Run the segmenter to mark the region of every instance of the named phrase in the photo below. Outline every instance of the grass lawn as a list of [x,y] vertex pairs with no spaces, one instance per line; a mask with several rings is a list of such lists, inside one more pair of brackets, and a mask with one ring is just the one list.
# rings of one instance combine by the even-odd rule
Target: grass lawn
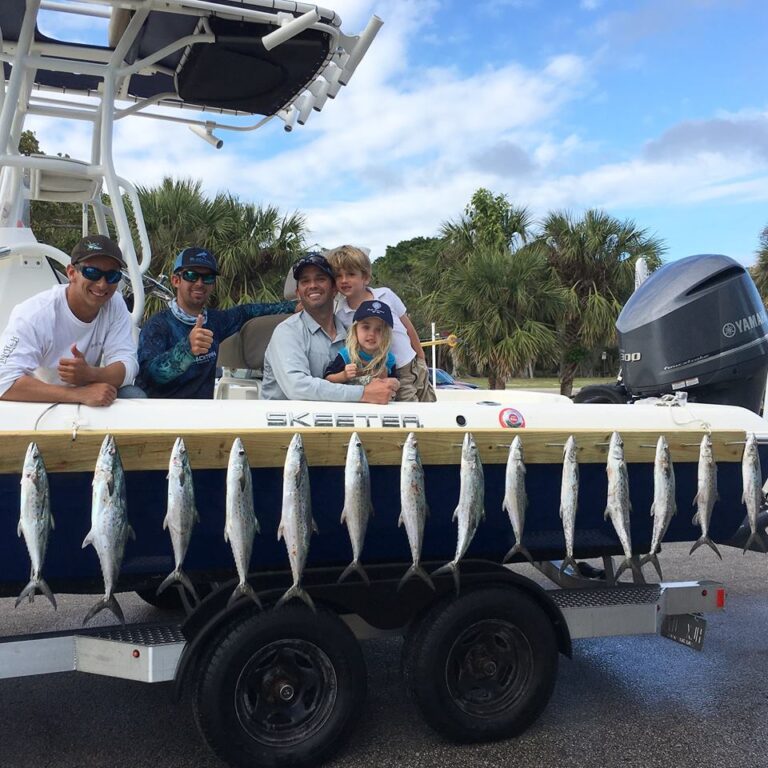
[[[506,389],[551,389],[559,391],[559,380],[554,377],[548,377],[546,378],[516,378],[507,380],[506,385]],[[615,382],[616,376],[604,378],[576,378],[574,382],[574,390],[590,384],[610,384]],[[488,388],[488,379],[485,377],[467,377],[457,377],[461,380],[477,384],[481,388]]]

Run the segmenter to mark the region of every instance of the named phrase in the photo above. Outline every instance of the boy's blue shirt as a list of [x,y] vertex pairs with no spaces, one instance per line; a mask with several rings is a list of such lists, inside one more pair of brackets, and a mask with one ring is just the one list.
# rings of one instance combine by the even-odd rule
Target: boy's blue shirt
[[225,310],[208,309],[206,321],[203,327],[213,332],[213,343],[207,354],[196,356],[192,355],[188,337],[192,326],[176,318],[170,310],[164,310],[154,315],[146,322],[141,331],[138,348],[138,356],[140,371],[136,383],[152,398],[211,399],[214,392],[216,363],[220,342],[239,331],[243,324],[254,317],[275,314],[292,314],[295,307],[295,302],[280,302],[267,304],[245,304]]

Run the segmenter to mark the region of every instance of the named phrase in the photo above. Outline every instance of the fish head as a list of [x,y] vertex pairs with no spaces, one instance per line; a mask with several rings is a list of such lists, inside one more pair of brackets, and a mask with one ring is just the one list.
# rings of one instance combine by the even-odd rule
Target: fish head
[[512,455],[514,459],[519,461],[523,461],[523,449],[522,442],[518,434],[513,439],[510,450]]
[[624,457],[623,447],[624,445],[622,438],[618,432],[613,432],[610,439],[609,446],[609,454],[611,458],[618,460],[623,461]]
[[35,442],[31,442],[28,447],[25,456],[22,472],[22,484],[25,480],[33,483],[38,489],[41,489],[43,480],[46,474],[45,468],[40,450]]
[[185,443],[182,437],[178,437],[175,442],[173,447],[172,456],[181,458],[187,454]]
[[751,458],[753,458],[758,455],[758,442],[755,433],[748,433],[747,436],[744,450],[745,454]]
[[420,462],[420,457],[417,438],[414,432],[410,432],[407,437],[403,447],[403,463],[410,463],[416,461]]
[[575,439],[572,434],[567,440],[564,447],[563,456],[565,461],[576,461],[578,448]]
[[462,449],[462,460],[470,460],[475,456],[477,449],[475,441],[472,433],[466,432],[463,440]]
[[702,438],[700,449],[700,454],[706,458],[711,458],[713,454],[712,452],[713,450],[711,437],[709,434],[705,434]]
[[657,442],[655,462],[665,469],[669,468],[671,464],[671,459],[667,441],[664,435],[660,435]]
[[120,466],[120,471],[122,471],[122,466],[118,449],[115,441],[112,435],[107,434],[102,442],[96,465],[96,472],[106,473],[111,476],[116,473],[118,465]]

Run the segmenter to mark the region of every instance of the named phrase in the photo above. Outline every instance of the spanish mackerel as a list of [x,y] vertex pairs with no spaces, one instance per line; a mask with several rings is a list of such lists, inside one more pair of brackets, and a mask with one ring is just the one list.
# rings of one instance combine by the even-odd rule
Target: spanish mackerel
[[50,530],[54,528],[54,521],[50,508],[50,500],[49,485],[45,465],[40,451],[36,443],[32,442],[27,449],[22,471],[20,515],[17,531],[19,537],[23,535],[31,561],[31,573],[29,581],[15,601],[16,608],[26,596],[31,603],[37,590],[46,596],[56,610],[57,608],[55,597],[41,574],[47,548]]
[[465,553],[473,538],[480,521],[485,518],[484,497],[484,475],[477,446],[471,433],[467,432],[463,440],[460,475],[460,491],[458,505],[453,514],[453,520],[458,519],[458,535],[455,559],[433,572],[433,577],[448,572],[452,573],[458,594],[460,585],[458,563]]
[[661,543],[673,516],[677,513],[675,493],[675,479],[674,470],[667,441],[662,434],[658,439],[657,443],[654,466],[654,498],[650,512],[654,519],[653,531],[650,552],[640,560],[641,567],[649,562],[653,564],[660,579],[664,579],[657,555],[661,548]]
[[398,590],[413,576],[419,576],[432,590],[436,589],[430,577],[420,565],[421,554],[426,518],[429,513],[425,493],[424,472],[420,457],[417,438],[412,431],[406,439],[402,452],[400,489],[401,511],[398,521],[398,528],[404,524],[412,556],[412,564],[400,580]]
[[714,459],[710,434],[705,434],[701,441],[698,464],[697,491],[693,504],[697,506],[697,510],[692,519],[692,524],[700,526],[702,535],[693,545],[689,554],[693,553],[697,548],[704,544],[708,545],[717,555],[721,559],[723,559],[715,543],[710,539],[708,531],[713,508],[719,497],[717,489],[717,466]]
[[124,615],[114,595],[128,537],[135,539],[135,534],[127,519],[125,477],[118,449],[112,436],[105,435],[96,464],[93,482],[91,528],[81,547],[92,545],[97,552],[105,584],[105,596],[89,610],[84,620],[83,625],[103,609],[108,609],[124,624]]
[[255,514],[251,470],[245,449],[240,438],[236,438],[231,448],[226,475],[226,514],[224,534],[225,541],[229,543],[232,550],[239,581],[228,601],[228,606],[245,596],[249,597],[261,608],[260,600],[247,581],[255,534],[261,530]]
[[610,518],[622,546],[625,558],[616,571],[616,579],[629,566],[642,581],[638,566],[633,560],[630,527],[630,516],[631,508],[627,467],[624,456],[623,441],[618,432],[613,432],[609,441],[608,458],[606,468],[608,480],[607,503],[604,519]]
[[758,516],[763,503],[761,468],[757,439],[754,433],[748,433],[744,450],[742,465],[743,488],[742,501],[747,507],[747,513],[750,529],[750,534],[744,546],[744,554],[753,542],[757,544],[762,551],[766,551],[764,540],[758,533]]
[[360,562],[369,518],[373,511],[370,486],[370,472],[365,450],[357,433],[351,435],[348,447],[345,468],[345,487],[344,506],[341,517],[341,523],[346,522],[352,547],[353,559],[338,579],[339,583],[355,570],[367,585],[370,581]]
[[505,484],[505,495],[502,508],[508,513],[516,539],[516,543],[505,556],[502,562],[506,562],[517,554],[521,554],[532,563],[532,558],[526,547],[522,544],[522,540],[525,524],[525,515],[528,503],[525,485],[526,468],[524,462],[522,443],[519,436],[515,436],[510,446],[506,467]]
[[562,562],[560,568],[561,573],[569,566],[577,573],[579,572],[574,553],[575,522],[578,505],[579,479],[579,470],[577,453],[578,449],[575,438],[570,436],[565,445],[563,455],[563,465],[561,486],[560,515],[562,521],[566,548],[566,557]]
[[287,549],[294,583],[279,600],[277,606],[297,597],[304,601],[312,610],[316,610],[312,599],[302,586],[303,571],[307,560],[312,532],[319,532],[312,516],[309,476],[301,435],[296,433],[291,440],[286,457],[283,480],[283,493],[282,514],[277,535],[278,541],[283,537]]
[[156,589],[159,596],[170,584],[179,583],[191,594],[195,602],[199,604],[199,598],[191,581],[181,568],[190,542],[193,527],[199,520],[199,515],[196,507],[191,466],[183,438],[179,437],[175,441],[169,463],[167,512],[163,522],[163,529],[169,531],[175,558],[175,568]]

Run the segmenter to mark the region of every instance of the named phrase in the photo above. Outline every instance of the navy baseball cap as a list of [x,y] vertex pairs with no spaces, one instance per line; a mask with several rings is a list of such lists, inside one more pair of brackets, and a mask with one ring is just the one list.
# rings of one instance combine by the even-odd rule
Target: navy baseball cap
[[205,249],[197,247],[189,247],[182,250],[177,256],[174,263],[173,272],[175,273],[181,269],[193,267],[201,267],[210,269],[215,274],[219,275],[216,259],[212,253]]
[[292,269],[294,278],[298,280],[301,270],[308,266],[314,266],[318,268],[331,278],[331,280],[335,280],[335,276],[333,270],[324,255],[318,252],[309,252],[295,262]]
[[376,300],[369,300],[361,303],[355,312],[353,318],[353,323],[363,319],[371,317],[377,317],[393,328],[393,319],[391,311],[387,304]]

